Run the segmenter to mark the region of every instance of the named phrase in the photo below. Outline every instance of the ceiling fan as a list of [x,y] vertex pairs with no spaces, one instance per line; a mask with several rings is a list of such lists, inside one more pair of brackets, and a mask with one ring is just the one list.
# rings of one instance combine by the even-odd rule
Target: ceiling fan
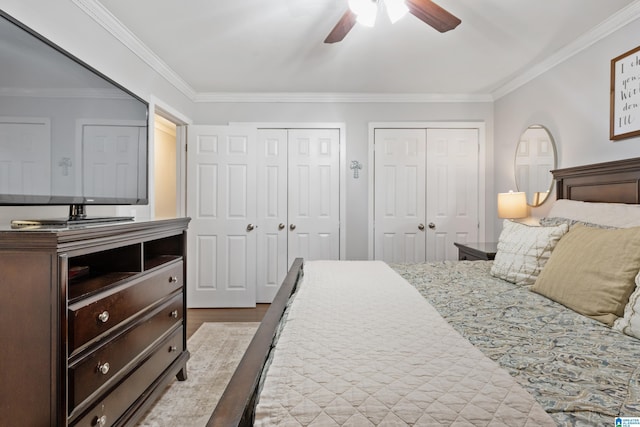
[[[409,12],[441,33],[451,30],[458,26],[461,22],[461,20],[430,0],[405,0],[404,3]],[[353,27],[359,18],[358,14],[352,10],[351,1],[350,6],[326,38],[323,43],[333,43],[341,41]],[[378,4],[381,0],[366,0],[370,2],[370,7],[377,8]],[[388,8],[392,2],[385,0]],[[399,3],[396,0],[392,3]]]

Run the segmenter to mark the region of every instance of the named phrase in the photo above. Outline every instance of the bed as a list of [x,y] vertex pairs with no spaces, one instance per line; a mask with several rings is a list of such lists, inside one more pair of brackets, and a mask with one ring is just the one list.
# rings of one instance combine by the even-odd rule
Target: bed
[[[640,296],[630,285],[605,291],[579,287],[610,278],[598,277],[604,265],[626,274],[636,276],[640,259],[640,237],[633,235],[635,217],[627,222],[624,209],[640,208],[640,158],[555,170],[556,190],[558,200],[623,208],[607,213],[614,225],[599,225],[599,216],[580,206],[577,219],[549,218],[550,222],[525,233],[548,233],[545,242],[554,241],[553,248],[539,252],[546,264],[510,275],[508,252],[522,242],[521,227],[505,222],[505,228],[515,227],[509,247],[508,232],[503,231],[496,261],[463,261],[389,266],[374,262],[294,262],[278,293],[210,419],[208,426],[272,425],[613,425],[616,416],[640,417],[640,326],[632,305]],[[597,242],[615,241],[611,248],[595,254],[588,265],[591,269],[575,268],[575,247],[585,246],[584,239]],[[353,339],[341,337],[333,350],[331,340],[345,329],[358,331]],[[572,285],[547,289],[544,285],[559,281]],[[351,390],[355,383],[367,393],[361,396]],[[305,335],[314,336],[313,342],[295,340]],[[315,357],[298,351],[310,348]],[[325,360],[307,363],[306,357]],[[344,361],[333,364],[336,357]]]

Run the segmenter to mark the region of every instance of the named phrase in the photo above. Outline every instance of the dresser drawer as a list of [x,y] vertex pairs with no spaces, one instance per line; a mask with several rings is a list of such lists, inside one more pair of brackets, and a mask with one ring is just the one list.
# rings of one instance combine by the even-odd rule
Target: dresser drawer
[[182,322],[183,314],[183,294],[179,293],[159,308],[150,313],[148,317],[132,329],[69,366],[69,413],[102,386],[116,376],[129,363],[177,324]]
[[106,396],[101,400],[97,401],[85,415],[71,422],[73,426],[92,427],[98,426],[107,427],[114,425],[127,410],[168,367],[181,353],[184,349],[183,344],[183,328],[179,327],[176,331],[167,338],[158,348],[156,352],[137,369]]
[[69,327],[68,331],[69,339],[68,349],[69,355],[73,354],[81,347],[137,313],[183,286],[183,262],[179,261],[159,270],[135,278],[123,285],[105,292],[70,305],[68,316]]

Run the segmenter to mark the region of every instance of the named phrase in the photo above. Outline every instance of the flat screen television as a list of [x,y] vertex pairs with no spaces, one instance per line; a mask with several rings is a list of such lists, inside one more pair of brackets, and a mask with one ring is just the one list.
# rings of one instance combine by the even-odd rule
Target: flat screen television
[[127,220],[131,217],[106,217],[94,218],[87,216],[85,207],[89,205],[139,205],[148,203],[148,103],[90,66],[0,10],[0,205],[69,205],[69,217],[58,219],[14,220],[12,226],[41,224],[48,225],[66,225],[86,222]]

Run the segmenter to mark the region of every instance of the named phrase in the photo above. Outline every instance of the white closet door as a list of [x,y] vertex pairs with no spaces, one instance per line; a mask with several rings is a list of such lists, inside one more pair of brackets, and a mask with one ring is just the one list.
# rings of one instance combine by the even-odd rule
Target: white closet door
[[288,270],[287,251],[288,225],[287,214],[287,145],[288,137],[286,129],[258,129],[258,136],[257,163],[258,167],[257,180],[257,213],[259,220],[259,227],[257,231],[257,303],[270,303],[277,292]]
[[309,260],[329,259],[334,260],[339,259],[340,230],[339,181],[339,167],[340,161],[339,150],[340,142],[339,129],[290,129],[288,133],[288,191],[289,199],[288,206],[289,232],[288,245],[289,266],[297,256]]
[[253,307],[256,301],[256,236],[255,226],[257,218],[256,211],[256,128],[217,126],[191,126],[189,130],[187,158],[187,214],[192,218],[188,235],[188,306],[193,307]]
[[427,185],[426,213],[427,229],[427,259],[431,261],[456,260],[458,256],[454,242],[478,242],[479,226],[478,162],[479,154],[479,137],[477,129],[427,129],[427,151],[426,155]]
[[375,129],[374,140],[375,174],[374,207],[375,223],[374,236],[375,242],[373,258],[387,262],[405,262],[416,263],[425,261],[425,232],[424,228],[425,212],[425,129]]

